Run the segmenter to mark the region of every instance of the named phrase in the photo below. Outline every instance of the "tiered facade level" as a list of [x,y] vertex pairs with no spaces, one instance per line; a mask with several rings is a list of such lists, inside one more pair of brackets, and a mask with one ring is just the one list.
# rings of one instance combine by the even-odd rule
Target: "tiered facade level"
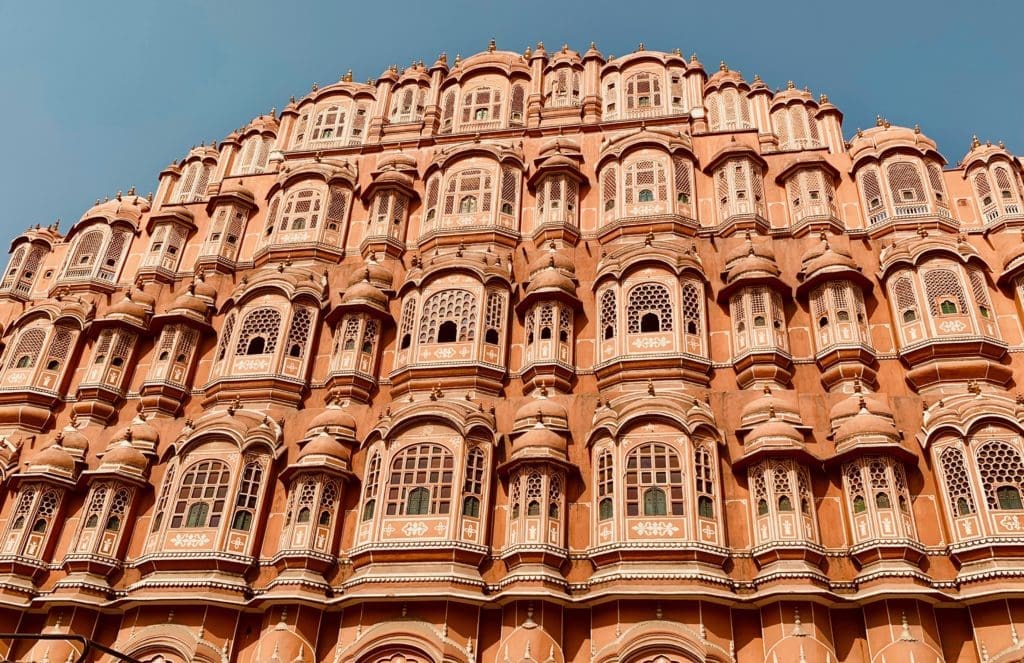
[[[4,347],[0,374],[0,630],[90,636],[140,660],[227,662],[480,663],[855,662],[1024,661],[1024,399],[1014,391],[1023,377],[1024,258],[1021,162],[1002,147],[977,142],[953,169],[924,134],[883,121],[845,141],[838,108],[791,85],[777,92],[722,65],[709,76],[697,59],[640,49],[624,58],[538,47],[519,55],[492,46],[478,55],[390,69],[364,85],[346,76],[169,165],[154,196],[122,195],[98,203],[67,231],[36,227],[15,238],[0,287]],[[77,657],[79,644],[43,641],[0,646],[7,659],[61,662]]]

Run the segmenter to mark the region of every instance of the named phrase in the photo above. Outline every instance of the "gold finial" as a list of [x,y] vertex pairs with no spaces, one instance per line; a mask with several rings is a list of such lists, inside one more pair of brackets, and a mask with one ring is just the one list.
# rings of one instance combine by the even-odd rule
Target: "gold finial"
[[724,60],[723,59],[720,63],[719,70],[723,72],[728,72],[729,70],[728,66]]
[[353,73],[351,69],[348,69],[342,79],[343,82],[352,82],[353,78]]
[[462,58],[461,60],[461,54],[457,53],[454,64],[456,67],[460,65],[461,65]]
[[494,52],[496,49],[496,43],[495,38],[492,37],[489,41],[487,50],[489,51],[487,52]]
[[753,82],[755,83],[759,83],[763,82],[760,76],[758,76],[760,75],[755,73],[753,77]]
[[859,137],[863,137],[863,131],[862,129],[858,127],[856,132],[856,136]]
[[655,390],[652,379],[648,379],[647,384],[647,391],[648,395],[653,396],[655,395]]
[[536,47],[537,51],[543,51],[544,49],[544,45],[543,41],[538,41]]
[[991,147],[992,145],[992,144],[991,140],[986,140],[985,144],[987,147]]
[[442,51],[438,57],[438,62],[445,64],[447,64],[447,55],[445,51]]
[[596,43],[595,41],[591,41],[589,47],[592,50],[597,50]]
[[127,193],[127,195],[135,196],[136,192],[134,185],[133,184],[129,189]]
[[291,95],[290,98],[290,102],[291,104],[295,104],[296,103],[296,99],[294,95]]
[[819,104],[824,104],[829,103],[829,99],[827,95],[822,93],[819,97]]
[[318,91],[319,87],[317,82],[314,81],[312,84],[311,89],[314,92]]
[[887,129],[891,127],[891,123],[886,119],[887,120],[884,120],[883,126],[886,130]]
[[971,149],[980,147],[980,143],[979,139],[976,134],[972,136]]
[[640,52],[645,51],[645,47],[643,42],[641,42],[638,44],[637,51],[635,52]]
[[690,57],[690,63],[694,63],[698,62],[697,55],[694,51]]
[[787,89],[790,90],[794,89],[795,87],[794,81],[788,79],[787,84]]
[[913,128],[915,134],[920,134],[921,132],[920,125],[916,123],[915,124]]
[[677,48],[673,49],[672,54],[677,57],[682,57],[681,49]]
[[567,53],[569,49],[569,48],[567,43],[563,43],[561,50],[562,53]]
[[1005,149],[1005,142],[1001,140],[997,142],[998,148]]
[[884,123],[884,122],[881,115],[876,115],[876,127],[882,127]]
[[532,56],[532,49],[528,46],[527,46],[524,52],[523,57],[527,59],[531,58]]

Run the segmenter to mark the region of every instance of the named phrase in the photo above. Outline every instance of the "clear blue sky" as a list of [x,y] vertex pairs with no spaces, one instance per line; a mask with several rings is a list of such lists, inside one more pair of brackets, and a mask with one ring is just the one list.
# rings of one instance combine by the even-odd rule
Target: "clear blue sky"
[[0,118],[5,156],[0,163],[0,238],[4,243],[27,226],[61,217],[65,231],[97,198],[136,186],[142,194],[156,188],[158,172],[196,143],[218,140],[256,115],[308,91],[312,82],[330,83],[351,68],[357,81],[377,76],[391,62],[403,66],[418,58],[431,64],[440,51],[467,54],[483,50],[493,35],[499,48],[520,51],[542,39],[549,50],[565,43],[582,52],[593,39],[605,55],[631,52],[641,40],[650,49],[696,52],[710,74],[722,58],[749,78],[758,72],[770,87],[783,87],[789,78],[819,94],[825,91],[845,115],[845,136],[873,124],[876,113],[904,126],[919,123],[952,164],[962,157],[974,132],[984,139],[1005,140],[1012,152],[1024,152],[1024,81],[1017,42],[1024,19],[1024,2],[990,0],[913,2],[898,0],[841,3],[779,0],[772,2],[597,0],[389,2],[226,1],[107,2],[0,0]]

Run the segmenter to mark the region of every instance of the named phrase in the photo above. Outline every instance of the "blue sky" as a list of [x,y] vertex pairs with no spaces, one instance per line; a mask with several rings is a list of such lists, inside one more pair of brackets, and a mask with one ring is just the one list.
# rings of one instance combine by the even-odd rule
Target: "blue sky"
[[66,229],[98,198],[135,185],[141,193],[156,189],[158,172],[197,143],[218,140],[256,115],[308,91],[313,81],[329,84],[351,68],[357,81],[377,76],[391,62],[404,66],[419,58],[430,64],[443,49],[451,56],[483,50],[493,35],[499,48],[520,51],[542,39],[549,50],[565,43],[582,52],[593,39],[605,55],[630,52],[642,41],[648,49],[696,52],[710,74],[722,58],[750,79],[756,72],[773,88],[792,80],[818,94],[825,92],[844,113],[847,138],[881,113],[895,124],[920,124],[952,164],[964,155],[972,135],[1005,142],[1011,151],[1024,153],[1024,77],[1014,45],[1024,18],[1024,2],[981,0],[970,2],[789,2],[597,0],[402,2],[243,2],[178,0],[171,2],[41,2],[0,0],[0,119],[6,156],[0,163],[0,237],[5,241],[28,226],[61,218]]

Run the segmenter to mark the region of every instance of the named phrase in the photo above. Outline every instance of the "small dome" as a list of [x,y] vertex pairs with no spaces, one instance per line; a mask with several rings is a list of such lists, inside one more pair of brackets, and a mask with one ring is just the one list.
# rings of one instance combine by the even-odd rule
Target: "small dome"
[[175,299],[169,307],[168,312],[177,312],[194,314],[205,317],[209,310],[209,303],[205,299],[198,297],[195,293],[194,285],[190,285],[186,290]]
[[537,398],[528,401],[519,407],[514,416],[514,431],[526,430],[539,423],[549,428],[567,430],[568,426],[568,413],[564,406],[549,398]]
[[538,423],[515,439],[512,446],[512,458],[531,457],[556,457],[560,459],[566,459],[568,446],[565,437],[538,422]]
[[725,254],[724,263],[727,267],[740,260],[750,257],[762,258],[766,260],[775,261],[775,254],[770,240],[764,239],[755,240],[748,231],[745,236],[745,240],[739,243],[731,249]]
[[326,432],[322,432],[316,436],[305,445],[298,456],[298,462],[307,462],[314,457],[324,457],[341,461],[347,465],[351,458],[351,452],[345,445],[340,442],[336,436]]
[[743,86],[747,86],[746,82],[739,71],[731,70],[723,61],[718,68],[720,69],[710,76],[705,86],[705,91],[710,91],[728,83],[734,84],[738,87]]
[[111,306],[108,310],[105,318],[112,318],[123,319],[136,324],[145,325],[149,309],[141,303],[134,301],[132,292],[128,290],[122,300]]
[[881,436],[891,438],[898,438],[898,432],[892,419],[867,412],[866,409],[860,413],[848,419],[836,429],[834,438],[837,445],[856,438],[865,437],[876,437]]
[[31,461],[28,464],[31,470],[36,471],[51,471],[58,475],[71,476],[74,474],[75,466],[75,461],[71,454],[58,443],[55,443],[43,451]]
[[211,302],[215,301],[218,293],[217,288],[211,284],[206,282],[202,274],[200,274],[193,283],[194,289],[194,294],[199,297],[209,300]]
[[775,418],[796,424],[800,423],[799,404],[795,392],[774,392],[766,387],[763,395],[749,402],[741,409],[740,420],[742,426],[749,426]]
[[144,446],[148,448],[156,449],[159,442],[159,434],[155,428],[150,424],[140,415],[135,418],[115,435],[114,440],[125,440],[131,444]]
[[126,439],[124,439],[104,454],[100,468],[104,469],[113,470],[124,469],[134,473],[142,473],[148,468],[148,459]]
[[568,253],[555,250],[550,250],[543,253],[531,262],[528,268],[528,273],[531,275],[553,268],[567,272],[571,274],[575,274],[575,264],[573,258]]
[[73,425],[68,425],[59,433],[56,439],[60,446],[72,454],[83,458],[89,447],[89,438]]
[[859,414],[863,409],[874,415],[893,418],[893,412],[884,399],[874,395],[862,394],[858,391],[849,398],[843,399],[833,406],[829,414],[833,427],[837,426],[847,419]]
[[347,284],[350,288],[355,285],[364,281],[368,281],[382,290],[389,290],[392,288],[394,275],[392,270],[382,264],[378,263],[372,257],[367,262],[364,269],[358,270],[353,274]]
[[544,292],[562,292],[574,297],[576,296],[576,288],[574,282],[567,276],[556,269],[552,268],[543,271],[532,278],[529,282],[526,289],[527,293]]
[[356,428],[356,420],[342,408],[333,402],[323,411],[314,417],[307,428],[307,432],[332,430],[337,431],[343,431],[354,437]]
[[364,276],[364,279],[352,285],[346,290],[341,299],[341,305],[367,304],[375,308],[386,310],[388,302],[388,297],[378,288],[369,281],[368,269]]
[[772,446],[803,445],[804,437],[794,426],[778,419],[773,419],[757,425],[752,429],[744,440],[744,447],[761,446],[767,445]]

